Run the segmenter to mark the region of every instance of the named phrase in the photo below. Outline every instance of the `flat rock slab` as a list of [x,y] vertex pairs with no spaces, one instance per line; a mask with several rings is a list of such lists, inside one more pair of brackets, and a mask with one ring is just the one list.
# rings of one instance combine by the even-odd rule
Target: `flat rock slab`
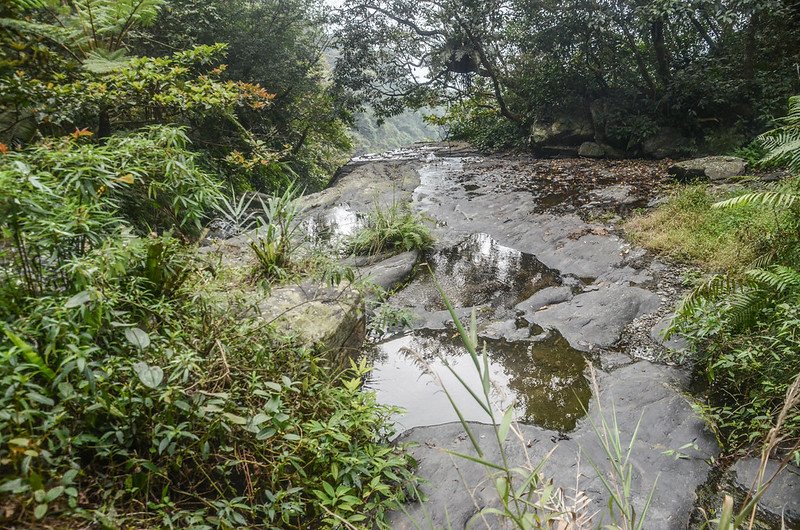
[[378,206],[385,208],[395,203],[406,203],[410,201],[413,192],[420,182],[417,171],[418,163],[410,160],[387,161],[370,162],[360,165],[337,180],[328,189],[302,197],[301,202],[307,214],[319,212],[345,202],[351,211],[366,213]]
[[714,181],[727,179],[732,177],[744,175],[747,167],[746,161],[740,158],[731,156],[710,156],[676,163],[668,168],[668,172],[680,181],[688,181],[697,179]]
[[[639,430],[631,455],[633,467],[632,502],[640,514],[651,490],[655,488],[645,527],[649,530],[674,530],[686,528],[696,499],[695,491],[707,480],[710,467],[707,460],[720,452],[714,438],[680,390],[686,383],[686,372],[642,361],[600,376],[600,396],[593,398],[589,414],[597,425],[602,412],[610,422],[613,405],[623,443],[627,445],[632,433]],[[399,441],[417,444],[409,451],[419,462],[418,473],[429,482],[421,488],[428,498],[427,502],[408,505],[391,515],[390,524],[396,529],[431,528],[466,529],[480,509],[497,506],[497,496],[491,471],[471,461],[450,455],[447,450],[476,456],[460,422],[437,426],[417,428],[402,435]],[[590,462],[596,464],[606,478],[610,468],[604,452],[590,422],[583,420],[567,439],[561,439],[558,433],[533,426],[519,425],[521,440],[511,434],[505,445],[510,466],[535,466],[549,454],[541,473],[569,496],[574,496],[576,487],[591,500],[587,513],[596,513],[592,523],[608,522],[608,495]],[[491,426],[470,424],[487,460],[500,464],[501,456]],[[489,520],[489,528],[501,528],[497,521]],[[664,452],[679,451],[680,458]],[[476,528],[486,527],[478,520]]]
[[336,287],[329,287],[313,283],[275,288],[258,306],[263,319],[274,324],[277,329],[297,342],[324,351],[337,352],[358,346],[364,335],[364,306],[361,294],[345,282]]
[[[800,468],[790,465],[778,475],[764,495],[759,503],[759,507],[773,516],[779,519],[784,516],[795,523],[800,523]],[[737,486],[745,491],[749,491],[756,480],[760,465],[760,459],[749,457],[738,460],[734,465],[733,469]],[[768,460],[763,480],[768,480],[772,477],[779,466],[779,462],[772,460]]]
[[651,292],[641,288],[615,284],[606,284],[593,291],[581,293],[564,302],[542,308],[528,317],[540,327],[557,329],[569,342],[573,348],[588,351],[595,347],[607,348],[618,342],[625,327],[637,317],[658,310],[661,303],[660,297]]

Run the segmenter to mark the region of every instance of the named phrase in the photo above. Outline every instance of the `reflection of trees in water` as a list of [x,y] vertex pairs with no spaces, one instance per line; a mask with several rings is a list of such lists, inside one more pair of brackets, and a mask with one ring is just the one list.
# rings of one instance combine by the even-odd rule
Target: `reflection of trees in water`
[[[510,307],[529,297],[538,290],[558,283],[558,275],[540,262],[533,256],[502,245],[488,235],[480,233],[471,235],[467,240],[448,248],[437,251],[428,257],[428,261],[450,302],[457,307],[467,307],[488,304],[495,306]],[[396,297],[399,301],[421,306],[428,311],[442,310],[445,306],[426,271]]]
[[[508,397],[514,398],[519,421],[526,423],[533,423],[552,430],[568,431],[573,429],[578,419],[583,416],[591,395],[590,387],[584,376],[585,360],[581,353],[571,348],[565,339],[557,335],[542,342],[508,342],[497,339],[485,339],[486,345],[492,367],[507,374],[509,388],[513,396],[503,396],[503,389],[498,389],[498,399],[505,402]],[[445,359],[467,361],[467,353],[459,337],[451,331],[420,330],[409,336],[391,341],[379,347],[374,362],[385,361],[391,355],[404,355],[420,364],[421,373],[426,362],[437,366],[440,356]],[[457,369],[464,370],[474,370],[470,362],[462,362]],[[481,348],[484,342],[481,338]]]

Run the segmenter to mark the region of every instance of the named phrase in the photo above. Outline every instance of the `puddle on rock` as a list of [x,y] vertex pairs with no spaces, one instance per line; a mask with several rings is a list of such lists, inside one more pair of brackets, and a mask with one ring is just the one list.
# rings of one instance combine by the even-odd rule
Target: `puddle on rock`
[[[399,432],[415,427],[459,421],[440,383],[447,388],[465,420],[487,423],[490,417],[475,401],[446,367],[445,362],[477,393],[481,392],[482,385],[472,360],[458,337],[450,331],[419,330],[375,345],[369,356],[374,368],[364,386],[376,392],[378,403],[402,407],[406,412],[395,418]],[[480,339],[481,346],[485,342],[489,360],[489,370],[492,383],[491,401],[499,419],[510,404],[514,406],[516,420],[563,432],[572,430],[583,415],[592,393],[584,374],[586,360],[580,352],[571,348],[563,337],[555,335],[543,341],[535,342],[526,341],[508,342],[496,339]]]
[[[488,305],[496,309],[511,308],[543,288],[560,284],[560,278],[556,271],[548,268],[532,255],[501,245],[487,234],[479,233],[470,236],[462,242],[450,247],[433,251],[427,257],[427,262],[448,299],[454,307],[472,307]],[[420,308],[426,311],[438,311],[446,308],[427,268],[422,266],[413,282],[392,298],[392,304]]]
[[353,211],[345,205],[338,205],[325,210],[325,211],[306,220],[303,227],[307,240],[315,246],[336,246],[349,237],[353,235],[364,226],[365,218],[364,214]]

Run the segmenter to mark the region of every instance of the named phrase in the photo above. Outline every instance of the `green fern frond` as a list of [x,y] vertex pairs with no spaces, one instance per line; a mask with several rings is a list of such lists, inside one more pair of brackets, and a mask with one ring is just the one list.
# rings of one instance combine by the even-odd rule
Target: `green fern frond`
[[800,96],[791,96],[789,100],[787,115],[780,122],[782,126],[758,136],[758,140],[768,151],[763,160],[785,164],[793,172],[800,172]]
[[40,9],[46,7],[48,1],[44,0],[5,0],[6,5],[5,7],[13,12],[22,13],[36,9]]
[[793,290],[800,290],[800,271],[786,266],[778,265],[768,269],[756,269],[748,271],[747,274],[753,281],[763,286],[768,287],[777,292],[785,292]]
[[776,191],[768,191],[766,192],[756,192],[744,194],[733,198],[718,202],[712,205],[713,208],[725,208],[745,205],[760,204],[775,207],[779,207],[788,208],[800,203],[800,195],[795,193]]
[[760,322],[763,311],[785,302],[800,299],[800,270],[784,265],[778,265],[765,269],[755,269],[747,271],[743,276],[717,275],[711,278],[696,288],[685,298],[676,311],[676,317],[667,333],[677,332],[681,324],[691,322],[709,305],[716,307],[725,321],[727,329],[739,331],[756,326]]

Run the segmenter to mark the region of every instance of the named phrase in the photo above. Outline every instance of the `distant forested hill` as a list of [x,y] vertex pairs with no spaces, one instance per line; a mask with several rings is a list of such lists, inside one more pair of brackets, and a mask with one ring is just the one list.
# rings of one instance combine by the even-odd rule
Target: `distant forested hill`
[[355,155],[385,151],[405,146],[415,142],[426,141],[436,141],[443,137],[444,132],[441,127],[430,125],[423,120],[424,116],[433,112],[422,110],[418,111],[408,111],[396,116],[386,118],[382,124],[378,124],[378,118],[370,111],[357,115],[352,135],[355,148]]

